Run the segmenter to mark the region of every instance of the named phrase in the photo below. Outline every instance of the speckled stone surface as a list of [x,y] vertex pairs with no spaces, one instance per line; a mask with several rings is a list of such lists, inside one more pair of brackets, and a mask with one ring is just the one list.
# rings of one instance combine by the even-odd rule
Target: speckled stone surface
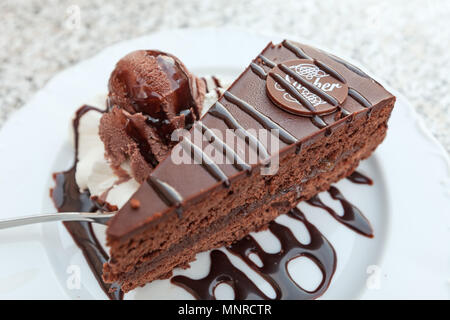
[[450,153],[450,18],[450,0],[400,0],[392,1],[370,0],[347,0],[343,1],[325,0],[244,1],[226,0],[203,1],[199,0],[124,1],[78,0],[71,1],[41,0],[1,0],[0,8],[0,126],[55,74],[65,68],[93,55],[109,45],[160,30],[174,28],[236,26],[264,33],[287,33],[300,36],[331,49],[336,50],[362,63],[370,71],[404,94],[424,118],[427,126]]

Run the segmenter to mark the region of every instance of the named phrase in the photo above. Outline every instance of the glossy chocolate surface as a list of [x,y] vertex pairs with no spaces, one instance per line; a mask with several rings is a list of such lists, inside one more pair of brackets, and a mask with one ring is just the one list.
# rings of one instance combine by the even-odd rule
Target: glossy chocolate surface
[[[370,78],[354,72],[354,68],[322,51],[303,45],[287,41],[277,45],[271,43],[261,52],[224,94],[213,108],[201,120],[205,128],[220,130],[225,137],[225,129],[239,127],[245,130],[254,129],[278,129],[280,133],[279,149],[266,151],[271,156],[280,153],[298,152],[302,146],[312,143],[321,137],[331,134],[345,122],[369,115],[374,105],[381,108],[395,98],[376,82]],[[155,190],[152,184],[144,183],[133,197],[141,201],[141,207],[136,210],[127,203],[112,220],[107,231],[108,237],[115,239],[129,236],[148,223],[152,223],[153,218],[178,210],[179,211],[193,202],[200,201],[217,188],[225,188],[248,171],[229,164],[220,165],[212,170],[201,165],[183,164],[174,164],[170,156],[156,167],[151,176],[163,182],[169,188],[176,191],[182,200],[178,203],[169,204],[160,197],[161,192]],[[266,93],[266,83],[268,75],[275,66],[282,66],[284,62],[297,59],[308,59],[323,72],[334,78],[336,82],[344,83],[348,88],[348,95],[341,104],[337,95],[338,104],[334,112],[324,115],[317,113],[305,116],[289,113],[275,105]],[[183,145],[179,144],[171,151],[179,153]],[[270,149],[260,141],[261,150]],[[252,170],[262,163],[257,165],[251,164]]]
[[[110,93],[108,102],[111,106],[116,105],[122,107],[131,113],[142,113],[160,121],[166,120],[169,113],[176,114],[191,107],[194,99],[191,91],[189,75],[185,68],[178,59],[173,56],[163,52],[154,50],[141,50],[130,53],[119,61],[111,75],[109,82],[109,89]],[[124,103],[126,97],[129,103]]]

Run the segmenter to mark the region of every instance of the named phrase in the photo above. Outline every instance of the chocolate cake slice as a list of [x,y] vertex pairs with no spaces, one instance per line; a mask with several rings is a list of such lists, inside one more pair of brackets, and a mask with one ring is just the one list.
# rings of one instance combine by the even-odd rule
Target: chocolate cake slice
[[[383,140],[386,134],[388,120],[396,98],[358,68],[336,57],[314,48],[288,41],[276,45],[271,43],[253,61],[207,113],[171,151],[170,155],[158,164],[140,188],[110,222],[107,231],[107,243],[110,248],[110,261],[104,264],[103,277],[107,283],[117,282],[125,292],[154,280],[169,277],[174,267],[187,267],[198,252],[230,244],[251,232],[263,229],[276,217],[294,207],[299,201],[306,200],[329,188],[331,184],[351,174],[361,160],[367,158]],[[218,161],[220,155],[225,155],[225,161]],[[200,132],[202,139],[195,138]]]

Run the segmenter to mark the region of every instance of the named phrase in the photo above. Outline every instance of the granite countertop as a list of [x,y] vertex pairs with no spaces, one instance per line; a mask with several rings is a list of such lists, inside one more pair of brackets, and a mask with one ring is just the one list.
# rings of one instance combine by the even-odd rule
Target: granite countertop
[[405,95],[424,119],[427,126],[450,153],[450,52],[450,0],[402,0],[392,1],[370,0],[351,0],[341,1],[329,0],[313,1],[285,0],[281,6],[279,0],[268,1],[202,0],[119,1],[83,0],[66,1],[46,0],[30,0],[26,1],[2,0],[0,4],[0,48],[0,128],[12,113],[23,105],[58,72],[98,52],[107,46],[117,42],[145,35],[158,30],[175,28],[236,26],[259,32],[291,34],[312,40],[320,45],[342,53],[362,63],[369,70]]

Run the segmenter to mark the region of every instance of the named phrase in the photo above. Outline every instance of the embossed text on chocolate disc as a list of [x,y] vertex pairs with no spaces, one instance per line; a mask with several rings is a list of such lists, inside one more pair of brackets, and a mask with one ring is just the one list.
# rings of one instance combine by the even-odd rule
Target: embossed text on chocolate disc
[[318,67],[313,60],[303,59],[297,59],[281,63],[275,66],[269,73],[269,77],[267,77],[266,86],[268,96],[276,105],[288,112],[300,115],[307,116],[321,115],[334,112],[340,104],[344,102],[348,94],[348,85],[335,78]]

